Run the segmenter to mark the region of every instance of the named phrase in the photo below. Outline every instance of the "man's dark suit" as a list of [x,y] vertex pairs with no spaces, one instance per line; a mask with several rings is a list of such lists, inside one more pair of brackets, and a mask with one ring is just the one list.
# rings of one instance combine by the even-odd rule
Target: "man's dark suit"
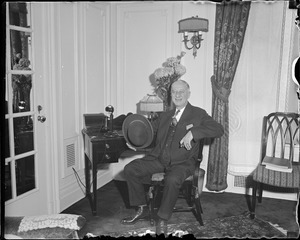
[[[166,140],[175,110],[162,113],[157,121],[153,125],[154,132],[156,137],[154,138],[155,144],[153,150],[143,158],[134,160],[125,166],[124,171],[127,181],[129,192],[130,205],[137,206],[146,204],[144,188],[142,183],[145,177],[149,177],[154,173],[166,171],[165,180],[165,185],[162,199],[158,215],[160,218],[168,220],[171,216],[173,207],[174,207],[178,196],[180,187],[185,179],[194,172],[196,161],[198,157],[199,145],[199,140],[203,138],[214,138],[222,136],[224,132],[223,127],[207,114],[205,110],[194,106],[188,103],[185,108],[179,121],[174,131],[174,135],[172,141],[171,146],[166,147]],[[194,139],[192,142],[192,149],[190,150],[180,146],[180,141],[190,129]],[[163,159],[164,154],[162,154],[165,149],[168,149],[168,159]],[[168,166],[165,162],[169,162]]]

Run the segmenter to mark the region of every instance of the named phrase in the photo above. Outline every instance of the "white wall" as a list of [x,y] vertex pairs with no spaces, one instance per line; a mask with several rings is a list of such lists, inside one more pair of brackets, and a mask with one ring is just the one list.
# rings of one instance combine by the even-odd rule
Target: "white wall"
[[115,23],[112,27],[116,32],[115,39],[116,37],[115,48],[117,49],[112,67],[112,72],[115,72],[115,77],[110,80],[115,84],[110,94],[115,97],[113,103],[115,106],[117,115],[130,112],[137,113],[137,105],[142,98],[147,94],[153,93],[153,88],[151,85],[151,75],[167,58],[180,53],[180,46],[179,41],[174,41],[178,36],[174,34],[176,31],[176,24],[181,4],[174,2],[169,3],[163,2],[134,2],[130,3],[121,3],[111,4],[115,12]]
[[86,112],[96,112],[98,113],[103,112],[109,93],[109,85],[107,79],[110,79],[110,63],[109,65],[110,57],[110,43],[109,39],[110,29],[109,31],[110,23],[110,8],[108,4],[95,5],[93,4],[87,4],[79,8],[83,16],[79,19],[83,24],[81,33],[83,42],[82,42],[83,76],[85,86],[84,90],[85,102],[84,108]]

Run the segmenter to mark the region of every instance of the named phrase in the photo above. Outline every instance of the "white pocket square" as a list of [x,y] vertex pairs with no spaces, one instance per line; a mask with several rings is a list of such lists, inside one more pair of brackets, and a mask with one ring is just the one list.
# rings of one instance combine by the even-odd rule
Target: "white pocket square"
[[188,130],[192,128],[193,126],[193,124],[190,124],[186,126],[186,130]]

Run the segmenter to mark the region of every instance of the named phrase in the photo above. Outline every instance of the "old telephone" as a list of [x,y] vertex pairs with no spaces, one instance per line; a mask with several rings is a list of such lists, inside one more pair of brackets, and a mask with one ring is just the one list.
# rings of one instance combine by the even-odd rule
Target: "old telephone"
[[108,124],[107,125],[108,120],[106,119],[104,128],[108,130],[104,133],[105,138],[106,137],[114,137],[118,135],[115,131],[114,133],[113,126],[113,117],[114,107],[112,105],[108,105],[105,109],[105,110],[109,115],[109,127],[107,126]]
[[[114,110],[114,106],[109,105],[105,108],[106,114],[102,113],[90,113],[84,114],[84,125],[86,129],[90,132],[97,133],[102,133],[101,135],[105,137],[115,137],[119,135],[118,133],[119,132],[114,130],[114,118],[113,114]],[[120,120],[116,119],[118,123],[118,121]]]

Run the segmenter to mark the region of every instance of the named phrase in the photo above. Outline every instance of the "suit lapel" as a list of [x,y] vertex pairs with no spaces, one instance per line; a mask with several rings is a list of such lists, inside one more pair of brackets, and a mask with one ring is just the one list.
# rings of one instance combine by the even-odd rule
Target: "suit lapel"
[[[173,111],[168,112],[168,113],[162,121],[163,128],[159,130],[161,130],[163,131],[162,136],[164,136],[161,142],[163,144],[165,141],[167,134],[168,131],[172,120],[173,115],[174,117],[175,111],[176,109],[171,110]],[[190,103],[188,103],[179,121],[178,120],[178,125],[183,125],[189,120],[192,113],[192,107]]]
[[168,131],[172,120],[172,115],[173,117],[175,113],[175,109],[169,112],[168,113],[164,119],[162,119],[163,123],[162,121],[163,128],[161,130],[163,131],[162,136],[163,136],[162,143],[162,145],[165,141],[167,134]]

